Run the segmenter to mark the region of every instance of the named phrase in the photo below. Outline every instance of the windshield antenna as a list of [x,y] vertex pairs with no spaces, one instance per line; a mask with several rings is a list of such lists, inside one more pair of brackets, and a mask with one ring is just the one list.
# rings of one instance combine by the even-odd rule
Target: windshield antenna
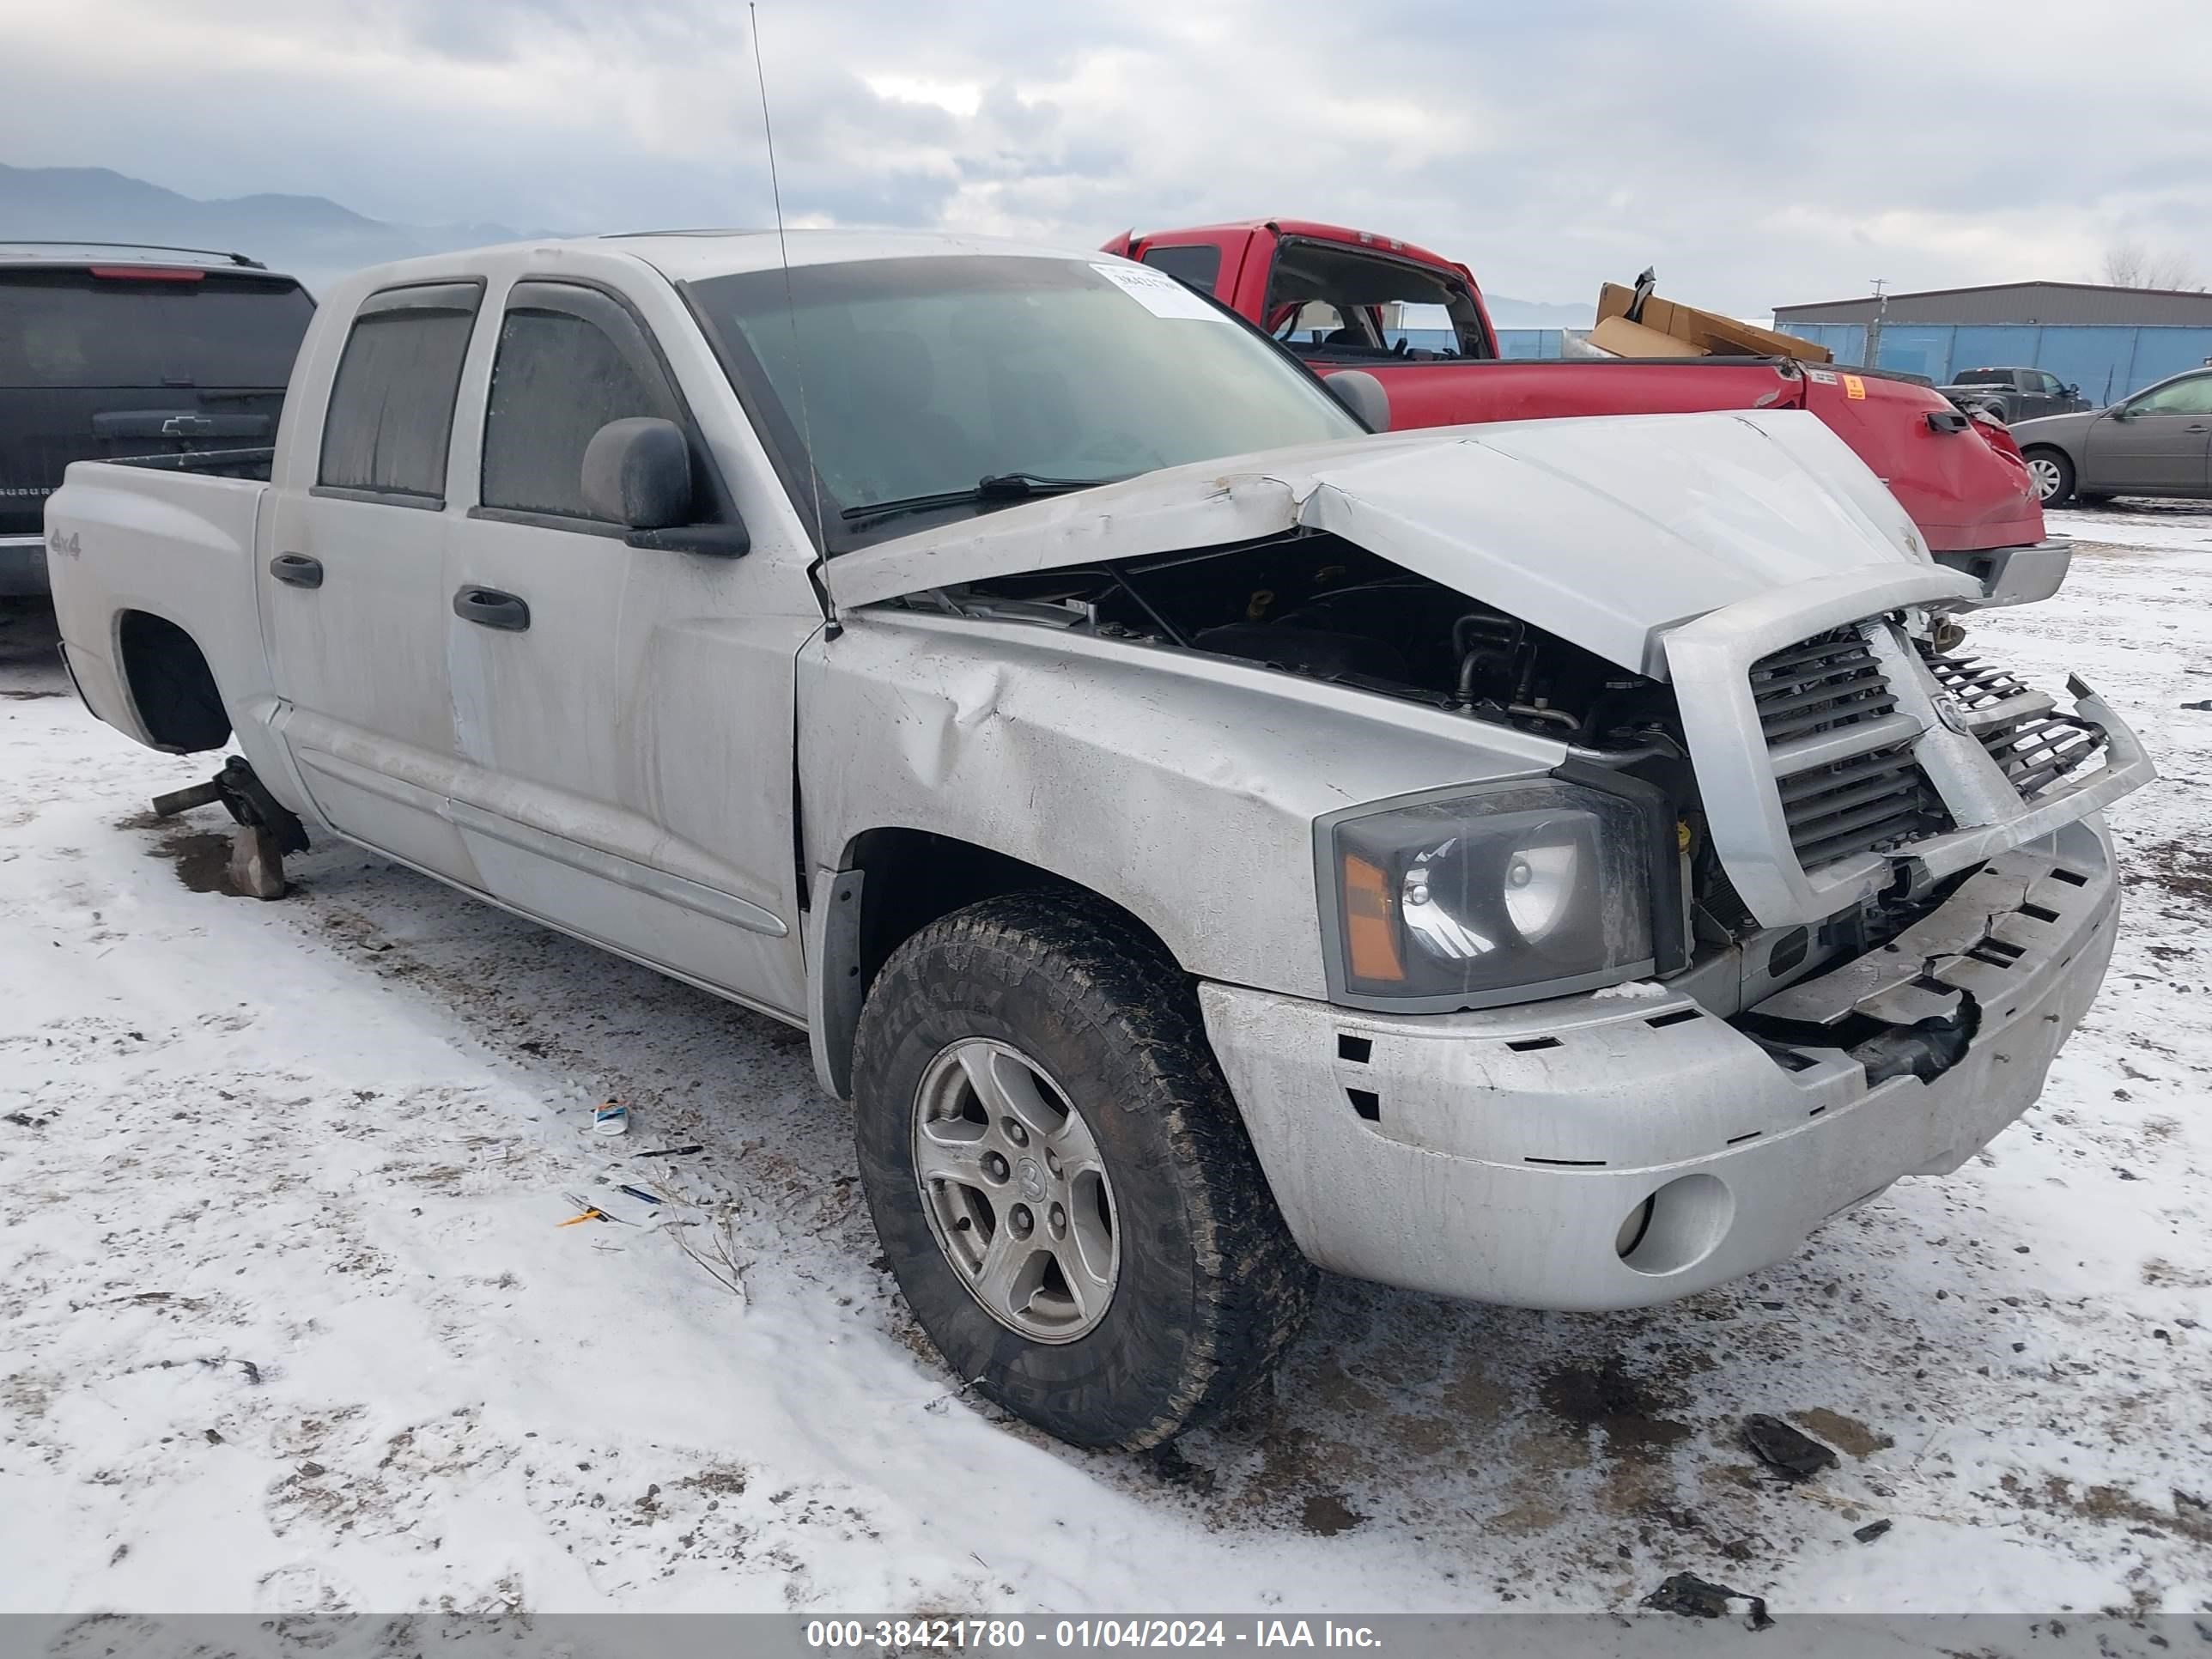
[[793,340],[794,372],[799,396],[801,435],[811,480],[814,535],[817,546],[817,556],[808,572],[825,614],[825,638],[834,639],[842,635],[842,626],[821,574],[826,554],[826,538],[822,516],[821,483],[811,442],[800,337],[798,325],[764,75],[756,3],[747,0],[758,85],[788,321]]

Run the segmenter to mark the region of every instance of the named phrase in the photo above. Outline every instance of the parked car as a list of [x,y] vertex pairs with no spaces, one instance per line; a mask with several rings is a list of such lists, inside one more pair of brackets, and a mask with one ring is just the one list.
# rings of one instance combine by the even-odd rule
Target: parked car
[[2063,383],[2048,371],[2030,368],[1980,368],[1961,371],[1954,381],[1936,389],[1964,412],[1986,414],[2008,424],[2041,416],[2073,412],[2090,407],[2075,385]]
[[298,283],[240,254],[132,246],[0,241],[0,597],[37,595],[46,588],[41,511],[72,460],[264,443],[272,436],[293,359],[314,307]]
[[1664,1303],[1792,1255],[1821,1222],[1908,1176],[1954,1170],[2025,1109],[2104,974],[2120,898],[2100,809],[2151,775],[2128,726],[2078,680],[2071,708],[1937,642],[1957,612],[2017,597],[1931,561],[1896,501],[1816,418],[1784,409],[1371,434],[1346,409],[1376,391],[1357,374],[1322,384],[1252,327],[1142,264],[977,240],[822,231],[777,239],[702,233],[504,247],[370,270],[337,284],[308,329],[272,450],[72,467],[46,514],[56,611],[73,681],[94,715],[162,750],[243,750],[222,781],[250,849],[329,833],[808,1031],[822,1087],[854,1102],[858,1167],[882,1247],[912,1310],[963,1384],[1071,1442],[1143,1447],[1216,1415],[1282,1352],[1323,1268],[1433,1292],[1564,1310]]
[[2118,495],[2212,497],[2212,367],[2179,374],[2100,411],[2064,415],[2022,422],[2013,429],[2046,506],[2075,500],[2090,505]]
[[[1632,360],[1502,360],[1480,289],[1468,268],[1413,244],[1370,232],[1310,222],[1275,219],[1121,235],[1105,251],[1142,261],[1199,289],[1279,338],[1324,375],[1358,368],[1385,385],[1394,428],[1571,416],[1747,409],[1805,409],[1830,428],[1889,486],[1929,549],[1965,568],[1993,568],[2019,549],[2051,548],[2027,471],[2006,434],[1966,417],[1921,378],[1779,356],[1731,355]],[[1448,320],[1449,344],[1425,348],[1389,336],[1382,308],[1392,304],[1425,305]]]

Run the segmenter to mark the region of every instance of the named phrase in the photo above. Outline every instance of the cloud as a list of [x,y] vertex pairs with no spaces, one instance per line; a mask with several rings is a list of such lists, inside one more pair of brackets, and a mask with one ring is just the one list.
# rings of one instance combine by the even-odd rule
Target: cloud
[[[943,226],[1092,246],[1120,229],[1279,214],[1334,220],[1409,238],[1465,259],[1497,291],[1574,301],[1656,261],[1666,292],[1751,315],[1778,303],[1857,292],[1879,276],[1897,289],[2033,276],[2090,277],[2106,246],[2124,236],[2212,263],[2212,17],[2197,0],[2146,0],[2103,11],[2064,0],[1926,6],[1923,0],[1714,0],[1679,7],[1583,0],[1528,8],[1383,0],[1355,9],[1310,0],[1132,1],[1113,9],[1000,0],[932,9],[876,0],[797,6],[774,0],[760,19],[785,205],[792,222]],[[489,221],[586,229],[768,222],[770,200],[746,9],[716,0],[231,0],[213,12],[156,0],[0,0],[11,66],[0,155],[19,165],[101,164],[199,196],[280,191],[325,195],[374,216],[413,222]]]

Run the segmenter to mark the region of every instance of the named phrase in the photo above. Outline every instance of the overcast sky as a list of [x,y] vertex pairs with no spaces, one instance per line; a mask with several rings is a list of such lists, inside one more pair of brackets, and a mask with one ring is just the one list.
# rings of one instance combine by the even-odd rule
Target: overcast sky
[[[1533,300],[1583,301],[1656,261],[1665,293],[1740,314],[1862,292],[1878,276],[1899,289],[2039,276],[2093,281],[2106,246],[2123,237],[2184,254],[2212,282],[2212,4],[2206,0],[1550,0],[1498,7],[1435,0],[1123,0],[1123,3],[768,0],[759,22],[790,222],[942,226],[1094,245],[1117,230],[1274,215],[1331,219],[1415,240],[1468,261],[1487,289]],[[377,218],[586,231],[769,221],[759,106],[744,4],[679,0],[0,0],[0,161],[105,166],[203,198],[270,191],[325,195]]]

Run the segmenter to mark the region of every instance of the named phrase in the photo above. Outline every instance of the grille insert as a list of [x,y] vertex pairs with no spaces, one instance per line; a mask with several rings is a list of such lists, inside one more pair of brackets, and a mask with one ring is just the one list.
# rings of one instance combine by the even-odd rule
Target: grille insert
[[[2051,702],[2008,671],[1978,658],[1923,653],[1927,665],[1939,684],[1963,706],[1977,738],[2025,800],[2033,800],[2073,775],[2106,748],[2106,732],[2096,723],[2054,712]],[[2011,714],[1990,719],[2002,705],[2019,700],[2021,706]]]
[[1938,834],[1950,823],[1938,796],[1913,758],[1910,744],[1897,744],[1873,750],[1781,780],[1778,787],[1792,846],[1802,867],[1809,870],[1842,859]]
[[[1783,777],[1777,783],[1792,847],[1802,866],[1808,870],[1937,833],[1950,825],[1942,802],[1905,744],[1891,742]],[[1856,627],[1844,627],[1777,651],[1753,664],[1749,675],[1754,703],[1769,749],[1881,720],[1896,711],[1897,703],[1879,663]]]
[[1756,708],[1769,747],[1795,739],[1877,720],[1894,711],[1896,703],[1881,669],[1866,642],[1853,628],[1843,628],[1771,653],[1753,664],[1749,674]]

